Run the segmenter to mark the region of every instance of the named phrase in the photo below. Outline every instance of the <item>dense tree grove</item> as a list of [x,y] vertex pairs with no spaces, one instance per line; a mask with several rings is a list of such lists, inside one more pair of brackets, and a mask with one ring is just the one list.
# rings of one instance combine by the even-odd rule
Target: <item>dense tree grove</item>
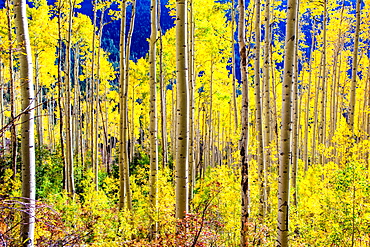
[[[370,0],[309,1],[305,0],[254,0],[171,0],[167,1],[105,0],[6,0],[0,9],[0,183],[0,246],[290,246],[370,246],[370,185],[369,180],[370,122]],[[138,57],[137,47],[144,47],[135,38],[135,29],[143,25],[137,15],[146,3],[150,21],[147,56]],[[117,39],[113,43],[104,36],[115,30]],[[92,6],[90,15],[81,14],[80,7]],[[163,15],[164,10],[172,17],[171,24]]]

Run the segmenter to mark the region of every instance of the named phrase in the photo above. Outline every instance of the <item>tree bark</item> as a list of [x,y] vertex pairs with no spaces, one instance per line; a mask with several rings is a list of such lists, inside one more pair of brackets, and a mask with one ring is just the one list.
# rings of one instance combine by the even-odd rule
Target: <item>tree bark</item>
[[[322,63],[322,78],[321,76],[322,83],[321,90],[322,88],[321,109],[321,118],[319,132],[319,143],[323,145],[324,148],[326,148],[326,115],[327,108],[326,110],[327,100],[327,77],[326,66],[327,38],[327,18],[328,13],[327,8],[327,0],[324,0],[324,7],[323,34],[323,38]],[[319,161],[320,165],[325,163],[324,153],[322,153],[319,157]]]
[[187,9],[187,0],[176,0],[176,13],[177,17],[176,22],[176,53],[177,83],[177,127],[176,158],[176,218],[183,219],[188,211],[188,153],[189,139],[188,141],[189,133],[189,101],[188,78],[187,61],[188,57],[187,42],[187,17],[186,13]]
[[13,34],[11,20],[10,0],[7,0],[7,18],[8,30],[9,52],[9,66],[10,88],[10,104],[11,110],[10,121],[12,121],[10,128],[11,136],[11,145],[12,167],[13,173],[12,178],[14,179],[16,175],[17,171],[17,136],[15,122],[14,124],[15,118],[15,90],[13,70],[13,47],[12,32]]
[[96,142],[98,133],[96,131],[96,120],[98,117],[98,109],[95,103],[97,100],[97,96],[95,96],[96,84],[95,72],[96,68],[95,69],[96,44],[95,46],[96,41],[96,37],[97,5],[97,0],[92,1],[93,9],[93,22],[92,37],[91,72],[90,95],[90,113],[89,111],[90,117],[90,137],[91,163],[91,168],[94,173],[94,177],[95,189],[97,192],[98,188],[98,162],[96,158],[97,150],[97,144]]
[[292,141],[292,170],[291,168],[292,176],[292,188],[294,188],[293,198],[293,202],[294,206],[297,206],[297,177],[298,171],[299,137],[299,128],[300,124],[299,117],[300,117],[299,104],[298,80],[299,79],[298,68],[298,52],[299,30],[298,26],[299,18],[299,1],[297,5],[295,29],[294,52],[294,57],[293,88],[293,107],[292,109],[293,113],[292,122],[293,120]]
[[292,105],[291,98],[293,82],[292,78],[294,66],[294,50],[295,30],[295,26],[298,0],[289,0],[287,8],[287,20],[285,44],[284,77],[283,75],[282,106],[281,139],[279,159],[278,195],[278,214],[277,247],[284,247],[288,246],[289,218],[289,178],[291,158],[291,126],[292,120],[291,111]]
[[150,85],[150,124],[149,128],[150,140],[150,188],[149,201],[151,212],[150,217],[151,221],[150,238],[152,239],[156,237],[157,229],[157,223],[156,219],[157,211],[157,192],[158,190],[157,185],[158,175],[157,177],[158,169],[158,151],[157,128],[157,97],[156,86],[157,82],[156,73],[156,52],[157,30],[157,0],[151,0],[151,31],[149,53],[149,63],[150,69],[149,73]]
[[240,64],[242,87],[242,107],[241,111],[242,121],[242,132],[240,149],[241,161],[241,239],[240,245],[245,246],[247,242],[247,237],[248,225],[250,213],[250,199],[249,176],[248,151],[249,123],[248,117],[249,117],[248,82],[247,77],[247,55],[245,39],[245,9],[244,0],[239,0],[238,3],[239,12],[238,29],[238,36],[240,59]]
[[71,75],[70,77],[71,69],[71,42],[72,22],[74,5],[72,0],[70,0],[69,24],[67,36],[66,51],[66,72],[65,70],[66,78],[66,99],[65,103],[66,119],[66,166],[67,164],[66,171],[67,191],[70,195],[74,195],[74,172],[73,157],[72,136],[72,132],[71,109],[71,101],[70,103],[71,95]]
[[237,131],[238,127],[238,114],[236,90],[236,67],[235,48],[235,41],[234,37],[235,31],[234,32],[236,20],[235,19],[236,14],[235,13],[235,0],[232,0],[231,13],[232,13],[231,28],[231,40],[232,46],[231,44],[232,52],[232,60],[231,64],[232,68],[232,90],[233,88],[232,99],[233,103],[232,103],[234,111],[234,113],[235,131]]
[[14,8],[16,19],[16,29],[17,39],[19,46],[20,76],[21,93],[22,97],[21,108],[22,112],[21,123],[21,146],[22,168],[22,196],[24,199],[24,206],[22,215],[21,234],[23,246],[34,246],[35,211],[35,152],[34,129],[34,111],[35,103],[33,79],[33,69],[31,48],[28,29],[28,20],[26,12],[26,0],[14,0]]
[[257,149],[258,180],[259,186],[259,219],[261,223],[262,223],[266,213],[266,173],[265,160],[264,143],[262,123],[262,110],[261,93],[261,89],[260,68],[261,70],[260,61],[260,51],[261,47],[260,43],[261,39],[261,0],[256,0],[255,3],[256,16],[255,23],[255,51],[254,74],[254,82],[255,86],[254,91],[256,110],[256,132],[258,144]]
[[263,116],[262,122],[263,124],[263,131],[265,154],[266,182],[266,213],[270,213],[271,206],[268,199],[270,196],[270,186],[269,179],[271,168],[271,148],[270,144],[271,140],[271,120],[270,97],[270,48],[271,44],[270,37],[270,0],[266,0],[265,7],[265,19],[264,23],[265,27],[265,41],[264,48],[263,71],[263,94],[262,98],[263,106],[262,110]]
[[36,101],[36,117],[35,121],[37,133],[37,141],[38,147],[40,150],[43,146],[43,126],[42,128],[43,123],[42,110],[42,104],[41,106],[43,94],[42,87],[42,86],[39,79],[40,78],[39,65],[39,52],[35,51],[35,77],[36,95],[35,93]]
[[[3,113],[4,113],[4,90],[5,84],[4,86],[3,67],[2,59],[0,56],[0,128],[4,128],[2,127],[5,126],[5,117]],[[0,132],[0,136],[1,140],[0,145],[0,162],[3,162],[3,160],[5,152],[5,136],[3,132]]]
[[[126,52],[126,69],[125,76],[126,84],[129,85],[130,78],[129,80],[130,63],[131,45],[131,44],[136,14],[136,0],[132,0],[131,7],[131,12],[130,25],[129,30],[127,35]],[[134,103],[133,105],[131,115],[132,115],[131,132],[131,138],[128,134],[128,142],[130,142],[129,148],[128,153],[129,151],[128,158],[129,162],[133,160],[134,152],[134,137],[134,107]],[[129,128],[130,124],[128,120],[128,116],[127,117],[128,126]],[[127,95],[128,93],[129,88],[127,85]],[[132,87],[134,92],[134,84]],[[128,114],[128,110],[126,114],[128,115]],[[128,133],[130,133],[129,129]]]
[[195,74],[195,59],[194,55],[195,51],[194,49],[195,35],[194,37],[195,25],[193,11],[194,7],[193,6],[193,0],[189,0],[189,23],[188,28],[189,32],[188,51],[189,57],[188,61],[189,75],[189,131],[189,200],[193,199],[193,191],[195,187],[195,138],[194,118],[195,116],[194,98]]
[[356,27],[354,45],[353,55],[352,66],[352,78],[350,90],[350,98],[348,115],[349,117],[348,124],[349,122],[349,127],[352,133],[354,133],[355,129],[354,127],[354,123],[356,99],[357,74],[358,66],[358,55],[359,37],[360,25],[361,7],[360,9],[361,4],[361,0],[357,0],[356,3]]
[[165,77],[163,69],[164,66],[163,61],[163,34],[160,22],[160,0],[158,0],[158,18],[159,40],[160,48],[159,55],[160,59],[159,64],[160,70],[159,74],[160,86],[160,91],[161,119],[161,123],[162,155],[162,168],[163,168],[167,165],[168,161],[168,152],[167,125],[166,92],[166,90],[164,82]]
[[62,37],[61,33],[62,31],[61,22],[62,14],[61,10],[62,8],[62,4],[63,3],[59,2],[57,7],[58,9],[58,21],[57,19],[58,25],[58,83],[57,81],[58,89],[58,93],[57,102],[59,110],[59,119],[60,123],[59,128],[60,139],[61,151],[61,155],[63,166],[63,187],[66,191],[67,189],[67,182],[66,184],[67,178],[66,179],[67,174],[66,171],[67,165],[65,155],[65,147],[63,135],[64,122],[63,119],[63,110],[62,103],[63,105],[62,98],[63,89],[62,80]]
[[[309,70],[308,68],[309,77],[307,87],[308,87],[307,92],[306,106],[305,113],[305,128],[304,147],[304,151],[303,155],[304,163],[304,169],[305,173],[308,170],[309,162],[308,148],[309,144],[309,139],[308,135],[310,126],[309,121],[310,106],[311,92],[312,74],[313,54],[316,35],[315,27],[316,23],[313,24],[312,37],[312,41],[310,54],[309,63]],[[312,141],[314,141],[313,138]],[[312,158],[311,161],[312,163]]]
[[127,1],[123,0],[121,8],[121,19],[120,42],[120,131],[120,154],[119,159],[120,181],[120,193],[119,208],[122,209],[124,208],[126,202],[126,207],[130,212],[132,208],[131,192],[129,177],[128,147],[128,137],[127,104],[127,91],[126,70],[126,51],[125,47],[126,15],[126,9]]

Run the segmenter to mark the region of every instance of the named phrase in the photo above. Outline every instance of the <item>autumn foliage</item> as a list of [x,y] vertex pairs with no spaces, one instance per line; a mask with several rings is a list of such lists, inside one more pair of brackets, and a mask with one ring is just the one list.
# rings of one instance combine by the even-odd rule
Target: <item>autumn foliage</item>
[[[127,54],[126,97],[126,108],[121,103],[122,96],[117,48],[112,40],[105,39],[104,30],[122,17],[119,3],[106,0],[93,1],[97,17],[95,21],[77,11],[84,3],[76,0],[72,12],[69,1],[58,0],[50,4],[45,0],[32,0],[28,6],[29,30],[34,61],[36,156],[35,246],[240,246],[241,229],[245,229],[245,246],[276,246],[277,228],[279,165],[281,134],[286,12],[285,1],[271,1],[270,6],[270,45],[265,46],[265,24],[261,23],[261,49],[259,58],[255,58],[255,10],[253,0],[245,9],[246,68],[247,106],[242,101],[244,92],[240,77],[236,19],[231,9],[237,9],[237,1],[192,0],[193,19],[188,22],[194,24],[194,50],[188,57],[193,62],[192,115],[192,162],[188,192],[189,211],[183,219],[176,218],[176,158],[178,154],[178,84],[176,64],[176,30],[173,26],[164,32],[158,32],[156,43],[156,83],[150,91],[149,58]],[[292,79],[292,125],[298,138],[289,144],[293,151],[289,156],[297,159],[295,173],[290,166],[290,181],[297,181],[289,190],[289,246],[370,246],[370,185],[369,180],[370,138],[370,0],[362,0],[358,44],[357,72],[353,73],[354,44],[356,20],[355,1],[302,1],[299,5],[295,56],[297,62]],[[16,47],[12,4],[7,4],[0,13],[0,246],[21,246],[22,213],[27,206],[21,193],[22,154],[19,150],[21,120],[19,66],[19,51]],[[249,205],[248,223],[241,224],[241,154],[247,158]],[[157,143],[158,167],[156,177],[151,177],[152,143]],[[120,173],[120,146],[125,148],[128,166],[123,179]],[[127,121],[127,142],[120,145],[120,122],[124,115]],[[260,85],[256,85],[253,59],[260,59],[261,66]],[[175,1],[171,0],[161,7],[176,19]],[[69,72],[65,61],[67,36],[69,30],[71,34]],[[158,130],[149,129],[152,114],[150,109],[156,109]],[[247,150],[241,148],[242,127],[246,129],[248,144]],[[70,148],[73,174],[66,167],[66,148]],[[249,109],[246,126],[242,126],[242,106]],[[67,176],[74,181],[74,191],[66,191]],[[134,1],[126,1],[129,24]],[[356,96],[353,120],[348,117],[352,110],[351,93]],[[267,68],[269,77],[268,90],[262,84]],[[67,143],[66,126],[70,126],[71,140]],[[72,29],[68,30],[68,16],[71,11]],[[155,102],[150,102],[152,92],[158,93]],[[261,15],[265,10],[266,1],[261,2]],[[262,200],[261,186],[265,190],[266,200]],[[67,103],[67,74],[70,78]],[[266,214],[259,213],[263,202]],[[166,132],[159,128],[166,121]],[[263,154],[264,165],[257,164]],[[67,110],[72,114],[67,122]],[[256,114],[257,107],[262,107],[261,112]],[[153,224],[158,228],[153,235]],[[258,106],[258,100],[267,104]],[[264,129],[256,126],[259,121]]]

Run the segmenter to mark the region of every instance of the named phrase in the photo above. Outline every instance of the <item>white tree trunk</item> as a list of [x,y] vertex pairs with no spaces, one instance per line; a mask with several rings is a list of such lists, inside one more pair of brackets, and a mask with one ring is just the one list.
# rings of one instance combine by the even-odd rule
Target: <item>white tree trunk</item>
[[289,178],[291,158],[291,130],[292,120],[291,111],[292,105],[291,98],[293,82],[294,56],[295,26],[298,0],[289,0],[287,8],[287,22],[285,44],[285,52],[284,71],[282,97],[282,108],[281,115],[282,113],[281,132],[281,143],[279,155],[279,166],[278,189],[278,216],[277,247],[284,247],[288,246],[289,218]]
[[127,209],[131,211],[132,207],[131,194],[129,176],[129,172],[128,151],[127,147],[128,141],[128,132],[127,107],[127,92],[126,69],[126,49],[125,45],[126,17],[126,9],[127,1],[123,0],[121,8],[121,20],[120,43],[120,126],[119,130],[120,134],[120,154],[119,158],[120,182],[120,196],[119,205],[120,209],[124,208],[126,202]]
[[259,186],[259,219],[262,223],[266,213],[266,178],[265,171],[266,173],[265,160],[264,143],[262,123],[262,110],[261,89],[260,68],[261,70],[260,61],[260,46],[261,32],[260,28],[261,20],[261,1],[257,0],[255,4],[256,13],[255,26],[255,52],[254,75],[254,86],[255,84],[254,93],[255,97],[256,117],[256,132],[258,144],[257,149],[258,180]]
[[157,177],[158,169],[158,151],[157,128],[157,99],[156,84],[157,80],[156,75],[156,52],[157,30],[157,0],[151,0],[151,30],[150,45],[149,54],[150,78],[150,124],[149,128],[150,142],[150,188],[149,201],[151,212],[150,210],[151,227],[150,231],[151,239],[155,238],[157,231],[157,223],[156,219],[157,211],[157,185],[158,175]]
[[177,124],[176,147],[177,145],[176,154],[176,164],[175,162],[176,170],[175,177],[176,187],[176,218],[183,219],[188,211],[188,148],[189,142],[188,138],[189,134],[189,127],[188,125],[189,121],[188,117],[189,113],[189,103],[188,78],[187,63],[188,59],[187,40],[187,14],[186,16],[187,8],[187,0],[176,0],[176,56],[177,64],[176,62],[177,74]]
[[71,69],[71,38],[72,26],[73,10],[74,6],[71,0],[70,1],[69,25],[68,29],[66,49],[66,72],[65,70],[66,78],[66,99],[65,103],[66,119],[66,162],[67,167],[66,171],[67,191],[70,195],[74,194],[74,172],[73,157],[72,136],[72,132],[71,109],[71,101],[70,103],[71,95],[71,75],[70,77]]
[[17,39],[19,46],[20,74],[21,95],[22,95],[21,109],[23,113],[21,119],[21,146],[22,168],[22,196],[25,201],[25,207],[22,216],[21,233],[22,239],[24,242],[23,246],[34,246],[35,208],[35,152],[34,129],[34,111],[35,103],[33,79],[33,68],[31,50],[28,28],[28,21],[26,11],[26,0],[14,0],[14,7],[16,18],[16,29]]
[[354,45],[353,55],[352,68],[352,78],[350,92],[349,115],[348,113],[349,119],[349,125],[350,129],[352,132],[355,130],[354,125],[354,117],[356,101],[356,89],[357,81],[358,57],[359,35],[360,25],[361,7],[360,9],[361,1],[362,0],[357,0],[356,3],[356,27]]

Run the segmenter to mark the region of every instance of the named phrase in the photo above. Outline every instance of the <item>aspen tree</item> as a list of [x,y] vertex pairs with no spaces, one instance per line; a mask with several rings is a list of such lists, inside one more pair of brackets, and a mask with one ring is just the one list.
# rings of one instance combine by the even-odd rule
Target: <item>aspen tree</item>
[[131,193],[129,175],[128,148],[127,150],[128,139],[127,106],[127,88],[126,73],[126,56],[127,56],[125,47],[126,17],[126,9],[127,1],[123,0],[121,7],[121,19],[120,42],[120,126],[119,130],[120,134],[120,146],[119,167],[120,179],[119,208],[122,209],[125,207],[125,202],[128,210],[131,211],[132,207]]
[[132,145],[130,147],[130,156],[133,160],[134,153],[135,141],[135,131],[134,127],[135,115],[135,97],[134,99],[135,93],[135,86],[133,86],[132,89],[132,94],[133,96],[131,102],[131,122],[133,127],[131,129],[130,138],[132,141]]
[[96,82],[95,73],[95,62],[96,44],[95,46],[96,40],[96,33],[97,9],[97,0],[93,0],[93,18],[92,41],[92,49],[91,68],[91,72],[90,95],[90,101],[91,99],[90,106],[90,135],[91,163],[91,167],[94,173],[94,177],[95,189],[97,192],[98,188],[98,162],[96,159],[95,153],[97,153],[96,144],[96,140],[95,135],[97,136],[98,134],[95,127],[95,119],[97,119],[98,110],[95,105],[95,80]]
[[309,120],[310,106],[311,92],[312,74],[313,54],[316,36],[315,35],[315,28],[316,24],[314,21],[313,28],[311,41],[312,39],[310,54],[308,72],[309,70],[309,77],[307,85],[308,89],[307,90],[307,94],[305,116],[305,125],[304,146],[304,151],[303,155],[304,165],[304,171],[306,172],[308,169],[309,162],[308,153],[309,139],[308,135],[309,131]]
[[171,93],[171,101],[172,105],[171,109],[172,123],[173,127],[170,134],[171,135],[171,139],[172,153],[175,160],[176,158],[176,142],[177,124],[176,113],[177,101],[175,101],[175,89],[174,91],[175,86],[173,83]]
[[261,65],[260,67],[261,31],[261,0],[256,0],[255,3],[256,16],[255,23],[255,51],[254,74],[254,84],[255,86],[254,91],[256,110],[256,131],[258,144],[257,149],[258,178],[259,186],[259,219],[262,223],[266,213],[266,174],[264,144],[262,124],[262,113],[261,90],[261,86],[260,73]]
[[293,204],[297,207],[297,183],[298,163],[298,159],[299,149],[298,151],[299,143],[299,124],[300,126],[299,119],[300,116],[299,111],[299,102],[298,81],[299,77],[298,72],[298,52],[299,30],[299,1],[297,4],[296,18],[295,27],[295,34],[294,47],[295,53],[294,51],[293,84],[293,91],[292,89],[293,97],[293,101],[292,114],[293,112],[292,120],[293,124],[292,125],[293,129],[292,130],[292,170],[291,168],[292,176],[292,188],[294,188],[293,199]]
[[[98,35],[98,41],[97,39],[98,47],[98,51],[96,55],[97,59],[95,80],[92,80],[93,86],[94,87],[96,92],[95,95],[95,106],[93,103],[93,107],[95,110],[94,119],[93,117],[94,125],[94,148],[93,146],[94,151],[93,156],[94,156],[94,160],[93,167],[95,175],[95,190],[98,191],[99,185],[99,163],[98,148],[99,126],[99,119],[100,115],[99,111],[100,103],[99,95],[100,75],[100,50],[102,49],[99,49],[100,45],[100,38]],[[99,34],[102,29],[103,25],[102,21],[104,20],[104,8],[100,11],[102,11],[100,27]],[[95,31],[94,34],[95,36]]]
[[[5,87],[3,79],[4,79],[3,74],[3,70],[4,70],[2,61],[2,57],[0,57],[0,128],[4,128],[2,127],[5,126],[5,115],[3,114],[5,110],[4,109],[4,87]],[[0,162],[3,162],[3,158],[5,153],[5,136],[4,134],[0,132],[1,141],[0,144],[1,148],[0,149]]]
[[337,109],[339,84],[337,73],[338,69],[339,69],[338,62],[341,50],[343,49],[343,39],[342,28],[340,28],[342,24],[343,20],[344,7],[345,1],[343,0],[342,2],[341,13],[340,22],[338,30],[338,36],[334,51],[333,58],[332,79],[332,90],[330,118],[329,127],[328,126],[329,132],[329,140],[331,141],[333,136],[336,129],[336,121],[338,112]]
[[[343,56],[339,56],[339,61],[337,77],[338,77],[337,82],[338,80],[338,85],[340,85],[339,82],[340,82],[342,77],[341,76],[343,72],[342,68],[341,70],[342,64]],[[341,159],[342,159],[342,153],[341,151],[338,156],[338,153],[335,151],[337,150],[334,150],[336,155],[335,159],[335,163],[339,164]],[[339,106],[343,106],[344,104],[344,97],[339,97],[339,98],[337,102],[337,110]],[[337,93],[340,95],[344,95],[344,87],[341,87],[339,92]],[[338,116],[335,117],[338,118]]]
[[[73,133],[75,133],[74,144],[74,157],[76,157],[76,162],[78,162],[80,149],[82,146],[82,142],[80,142],[82,134],[81,131],[81,127],[79,121],[79,117],[81,116],[80,107],[80,98],[79,98],[81,93],[79,89],[79,68],[80,62],[79,57],[80,59],[79,52],[79,44],[77,43],[74,50],[74,66],[73,70],[74,78],[74,104],[72,118],[73,116],[73,123],[74,130],[73,128]],[[82,162],[79,163],[83,164]]]
[[41,106],[43,94],[42,96],[42,85],[40,85],[40,81],[39,62],[39,52],[35,50],[35,60],[34,58],[35,64],[35,71],[34,76],[35,74],[34,82],[35,80],[36,95],[35,93],[36,101],[36,120],[35,118],[36,128],[37,133],[38,147],[41,149],[43,145],[43,138],[42,117],[42,106]]
[[236,73],[235,69],[236,69],[235,49],[235,41],[234,37],[235,31],[235,21],[236,23],[235,16],[236,16],[235,11],[235,0],[232,0],[231,12],[232,14],[231,26],[231,30],[232,56],[232,60],[231,64],[232,68],[232,86],[233,90],[232,97],[234,112],[235,132],[238,128],[238,110],[236,96]]
[[[327,18],[328,13],[327,8],[327,0],[324,0],[324,7],[323,34],[323,45],[321,63],[322,61],[322,72],[321,77],[322,83],[321,87],[322,91],[321,106],[321,119],[319,127],[319,143],[323,144],[325,148],[326,144],[326,110],[327,100],[327,76],[326,67],[327,33]],[[321,154],[319,157],[319,163],[322,164],[325,162],[324,155],[325,154]]]
[[55,132],[54,125],[55,127],[54,117],[53,112],[54,114],[54,102],[51,101],[53,100],[49,100],[48,104],[47,102],[48,108],[48,131],[49,147],[52,153],[54,151],[55,147]]
[[188,36],[189,34],[188,43],[188,52],[189,56],[188,63],[189,72],[188,76],[189,80],[189,136],[189,201],[193,196],[193,190],[195,186],[195,153],[194,155],[195,147],[195,135],[194,118],[195,114],[194,109],[195,111],[194,103],[195,105],[194,98],[195,74],[195,59],[194,55],[195,51],[194,49],[195,35],[195,29],[193,0],[189,0],[189,15]]
[[271,120],[270,97],[270,48],[271,44],[270,39],[270,0],[266,0],[265,7],[265,14],[264,18],[265,34],[264,55],[263,62],[263,94],[262,99],[263,105],[262,109],[263,117],[262,121],[263,125],[263,132],[265,152],[266,183],[266,209],[269,213],[270,210],[269,201],[270,188],[268,176],[270,176],[271,162]]
[[209,110],[208,127],[208,131],[206,132],[207,136],[207,141],[206,145],[207,149],[206,151],[207,155],[207,161],[206,166],[214,167],[213,159],[214,155],[212,154],[213,150],[212,138],[213,128],[213,83],[214,85],[213,76],[214,73],[213,68],[214,62],[213,58],[213,54],[211,54],[211,58],[210,77],[210,83],[209,102]]
[[150,238],[152,239],[156,237],[157,229],[157,223],[156,219],[157,211],[157,194],[158,190],[157,185],[158,175],[157,177],[158,169],[158,151],[157,128],[157,97],[156,86],[157,82],[156,73],[156,53],[157,31],[157,4],[156,0],[151,0],[151,34],[150,39],[149,60],[150,72],[149,70],[150,90],[150,125],[149,129],[150,139],[150,187],[149,202],[151,210],[150,218],[151,220]]
[[287,19],[285,43],[284,69],[282,93],[282,105],[281,140],[279,158],[278,196],[278,211],[277,246],[282,247],[289,246],[288,242],[289,222],[289,178],[291,158],[291,124],[292,120],[291,111],[292,104],[291,99],[291,92],[293,81],[292,81],[294,65],[294,50],[295,30],[295,26],[297,10],[297,4],[298,0],[289,0],[287,7]]
[[356,29],[355,33],[354,46],[352,64],[352,77],[350,91],[350,98],[348,114],[349,116],[349,127],[354,136],[355,127],[354,129],[354,117],[356,101],[356,90],[357,80],[358,60],[359,38],[360,29],[361,5],[361,0],[357,0],[356,3]]
[[[125,78],[127,86],[127,94],[129,93],[128,92],[130,64],[131,44],[133,31],[134,30],[134,26],[136,14],[136,0],[132,0],[131,5],[131,11],[130,26],[127,35],[126,47],[125,48],[126,52],[126,56],[125,60],[126,66]],[[133,99],[132,118],[131,139],[128,134],[128,142],[130,142],[129,149],[128,159],[129,161],[133,159],[134,151],[134,138],[135,140],[134,133],[134,97]],[[127,114],[126,119],[127,117],[128,130],[129,130],[130,122],[129,124],[128,117],[128,111],[125,113]],[[133,89],[134,91],[134,87],[133,85]],[[129,131],[127,132],[130,133]]]
[[[94,156],[94,160],[95,162],[93,164],[95,176],[95,190],[98,191],[99,185],[99,163],[98,148],[99,126],[99,116],[103,117],[102,113],[100,114],[99,115],[100,103],[100,96],[99,94],[100,90],[99,84],[100,86],[100,75],[101,67],[100,65],[101,49],[100,50],[103,29],[105,25],[104,20],[104,15],[106,8],[107,7],[103,7],[101,10],[101,14],[99,27],[97,41],[98,45],[97,60],[96,79],[94,84],[94,79],[92,81],[94,85],[95,83],[96,92],[95,101],[95,114],[94,118],[95,122],[94,124],[95,128],[94,132],[95,132],[94,148],[92,148],[96,151],[93,153],[95,157]],[[95,30],[94,30],[93,34],[95,38]],[[94,74],[94,70],[93,69],[92,74]],[[104,149],[105,148],[102,148],[102,153]],[[94,9],[97,7],[96,5]],[[95,54],[93,51],[93,55]],[[94,28],[95,29],[95,25]]]
[[187,0],[176,0],[176,52],[177,86],[177,119],[176,148],[176,167],[175,171],[176,178],[175,183],[176,181],[176,218],[183,219],[188,211],[188,174],[188,150],[189,142],[188,138],[189,134],[188,118],[189,114],[189,101],[188,78],[187,61],[188,57],[187,42],[187,37],[186,33],[187,29]]
[[9,67],[10,89],[10,106],[11,110],[10,121],[12,121],[10,128],[11,136],[11,151],[12,161],[13,179],[15,178],[17,171],[17,138],[16,127],[14,122],[15,118],[15,90],[13,70],[13,55],[12,22],[12,18],[10,6],[11,6],[10,0],[6,0],[6,7],[8,31],[9,53]]
[[241,111],[242,121],[242,133],[240,149],[241,161],[241,229],[241,240],[240,245],[245,246],[247,242],[247,223],[249,222],[250,210],[250,199],[249,176],[248,151],[248,133],[249,129],[248,127],[249,123],[248,119],[249,113],[248,88],[247,71],[247,54],[245,39],[245,9],[244,0],[239,0],[238,3],[239,12],[238,29],[238,36],[240,59],[240,66],[242,86],[242,107]]
[[158,20],[159,40],[159,44],[160,48],[159,53],[159,73],[160,95],[161,117],[161,125],[162,153],[162,166],[163,168],[167,165],[168,161],[168,151],[167,130],[167,119],[166,98],[166,91],[164,83],[165,78],[163,69],[164,65],[163,58],[163,34],[160,22],[160,12],[161,14],[160,7],[161,5],[160,0],[158,0]]
[[[275,139],[275,146],[276,150],[279,150],[279,142],[278,125],[277,106],[277,93],[275,75],[274,77],[275,70],[273,66],[271,66],[272,73],[271,74],[271,90],[273,102],[271,118],[272,126],[273,126],[272,137],[271,139]],[[270,64],[273,64],[272,57],[271,55],[270,58]],[[270,46],[270,54],[272,54],[272,49]],[[277,153],[275,157],[278,158],[278,154]]]
[[26,10],[26,0],[15,0],[14,3],[15,19],[17,39],[19,47],[20,75],[20,80],[22,100],[21,105],[22,114],[21,121],[21,146],[22,168],[22,196],[24,200],[24,207],[22,210],[22,214],[21,235],[23,243],[22,245],[29,247],[34,246],[35,211],[35,193],[36,189],[35,178],[35,152],[34,129],[34,111],[35,103],[33,79],[33,69],[31,48],[28,29],[28,20]]
[[65,70],[66,78],[66,99],[65,103],[66,119],[66,151],[66,176],[67,192],[72,195],[74,194],[74,177],[73,173],[74,173],[72,141],[72,132],[71,109],[71,101],[70,103],[71,95],[71,53],[71,36],[72,28],[74,3],[73,0],[70,0],[69,20],[69,24],[67,33],[66,50],[66,72]]
[[[312,159],[311,160],[312,164],[316,164],[316,157],[317,147],[316,149],[317,143],[318,121],[318,111],[319,91],[319,82],[318,77],[322,76],[321,75],[321,68],[322,64],[321,62],[318,71],[319,72],[315,72],[316,75],[319,75],[314,77],[315,79],[314,87],[315,89],[315,94],[314,99],[315,97],[314,106],[314,122],[311,147],[311,151],[312,155],[311,154]],[[311,69],[310,73],[314,73]]]
[[62,81],[62,33],[61,35],[62,29],[61,19],[62,17],[62,1],[61,1],[59,2],[58,3],[57,9],[58,17],[57,21],[58,27],[58,79],[57,83],[58,87],[58,94],[57,101],[59,112],[59,122],[60,120],[59,129],[60,138],[61,152],[61,157],[64,169],[63,170],[63,186],[66,191],[67,189],[67,175],[66,171],[67,165],[65,154],[65,145],[63,139],[63,131],[64,125],[63,116],[62,95],[63,88]]
[[370,95],[370,65],[368,68],[366,83],[364,93],[364,105],[363,120],[363,124],[362,128],[364,132],[368,135],[366,139],[368,140],[370,135],[369,132],[369,116],[370,116],[369,112],[366,111],[366,109],[369,109],[369,104],[370,100],[368,96]]

